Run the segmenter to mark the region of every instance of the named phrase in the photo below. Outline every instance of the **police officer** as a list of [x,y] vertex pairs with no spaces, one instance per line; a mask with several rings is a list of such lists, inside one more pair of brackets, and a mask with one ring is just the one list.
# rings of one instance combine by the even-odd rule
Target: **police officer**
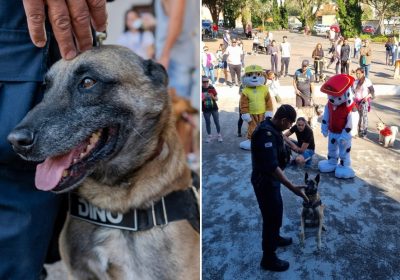
[[34,105],[39,102],[43,94],[42,86],[45,72],[61,56],[66,59],[72,59],[80,52],[91,48],[93,40],[90,25],[93,24],[97,31],[105,31],[106,21],[105,1],[83,0],[53,0],[49,1],[37,0],[12,1],[6,0],[0,0],[0,279],[14,279],[35,280],[39,279],[50,240],[53,228],[60,203],[60,196],[50,193],[36,190],[34,186],[35,164],[23,161],[12,151],[11,146],[7,141],[7,136],[10,132]]
[[268,118],[261,123],[256,129],[253,134],[251,142],[252,164],[253,169],[251,179],[263,220],[262,245],[263,253],[263,257],[260,264],[263,269],[274,271],[286,271],[289,267],[289,263],[280,259],[276,256],[275,251],[278,246],[286,246],[292,244],[292,239],[281,237],[279,231],[282,224],[283,205],[280,190],[281,183],[298,196],[302,197],[306,202],[308,200],[302,189],[306,186],[295,186],[289,181],[282,171],[288,162],[289,156],[283,141],[282,131],[289,129],[296,119],[296,113],[293,107],[289,105],[282,105],[277,111],[272,119]]

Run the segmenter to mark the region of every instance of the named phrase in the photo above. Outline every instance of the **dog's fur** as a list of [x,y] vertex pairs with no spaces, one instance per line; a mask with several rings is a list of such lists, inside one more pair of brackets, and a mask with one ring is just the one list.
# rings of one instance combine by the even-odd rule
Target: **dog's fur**
[[318,120],[319,117],[323,115],[324,107],[325,106],[321,105],[316,104],[312,106],[300,107],[302,108],[297,108],[297,117],[304,117],[308,123],[312,128],[315,128],[317,124]]
[[[301,214],[301,226],[300,239],[302,244],[304,245],[305,235],[305,227],[308,220],[312,226],[317,225],[318,227],[317,242],[317,246],[319,250],[321,247],[321,235],[322,229],[325,229],[323,224],[324,216],[324,211],[325,205],[321,204],[319,206],[313,207],[308,208],[303,206]],[[309,200],[310,205],[318,203],[321,199],[318,191],[318,187],[320,179],[319,173],[314,179],[308,179],[308,172],[305,175],[305,182],[306,186],[305,193]]]
[[[377,125],[377,129],[379,133],[379,142],[383,143],[384,147],[388,148],[389,146],[392,147],[394,146],[395,139],[398,132],[398,127],[396,126],[387,126],[382,122],[378,122]],[[380,132],[386,128],[389,128],[391,132],[391,135],[385,136],[383,136]]]
[[[143,209],[149,207],[153,202],[174,191],[188,189],[191,185],[191,176],[185,160],[184,152],[178,138],[171,113],[171,103],[167,90],[167,74],[162,66],[150,60],[144,60],[126,48],[114,46],[103,46],[83,53],[71,61],[61,61],[55,64],[46,75],[47,87],[43,101],[32,110],[28,114],[9,136],[9,140],[14,144],[14,149],[27,160],[42,161],[46,158],[67,153],[99,129],[111,127],[117,131],[108,130],[108,141],[114,145],[93,166],[89,166],[83,178],[61,191],[56,185],[54,192],[68,191],[77,187],[78,194],[96,206],[110,211],[124,213],[133,208]],[[71,278],[75,279],[199,279],[200,251],[199,233],[185,220],[171,222],[162,227],[154,227],[149,230],[137,232],[126,231],[104,227],[68,216],[60,238],[61,255],[68,268]],[[16,139],[23,130],[34,134],[34,142],[30,145],[21,146],[16,144]],[[82,81],[89,77],[96,83],[87,89]]]

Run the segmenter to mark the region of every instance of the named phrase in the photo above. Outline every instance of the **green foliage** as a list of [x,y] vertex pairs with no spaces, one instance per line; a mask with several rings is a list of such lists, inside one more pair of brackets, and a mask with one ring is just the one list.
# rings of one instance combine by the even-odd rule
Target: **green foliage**
[[274,29],[278,29],[280,26],[281,20],[281,16],[277,0],[271,0],[273,1],[272,12],[273,23],[272,24],[274,28]]
[[339,23],[341,30],[342,35],[345,37],[352,37],[357,34],[361,33],[361,17],[362,11],[359,5],[358,0],[337,0],[338,7],[337,18],[339,19]]
[[223,9],[224,19],[226,26],[230,28],[234,28],[236,27],[236,23],[235,22],[239,15],[240,15],[241,9],[241,2],[243,1],[237,0],[230,1],[226,0],[224,2]]
[[288,11],[286,5],[287,4],[285,4],[280,7],[280,24],[282,28],[287,29],[288,29]]

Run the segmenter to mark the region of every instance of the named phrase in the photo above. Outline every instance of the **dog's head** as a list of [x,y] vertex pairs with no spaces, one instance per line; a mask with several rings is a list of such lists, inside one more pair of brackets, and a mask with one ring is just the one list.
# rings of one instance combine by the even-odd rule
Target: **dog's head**
[[384,129],[385,129],[385,124],[382,122],[378,122],[376,125],[378,131],[380,131]]
[[307,172],[305,174],[305,183],[306,187],[305,190],[305,194],[308,196],[312,196],[318,193],[318,187],[320,179],[320,174],[317,174],[314,179],[309,179],[309,176]]
[[315,104],[314,106],[316,114],[318,115],[316,116],[321,116],[324,112],[324,110],[325,106],[320,104]]
[[150,60],[144,60],[126,48],[114,46],[103,46],[83,53],[71,61],[60,60],[50,69],[45,78],[46,87],[43,100],[34,108],[27,115],[9,135],[8,139],[17,153],[26,160],[43,162],[37,166],[35,182],[39,189],[60,192],[68,191],[80,184],[87,176],[92,175],[104,179],[106,172],[110,177],[114,174],[125,174],[143,164],[150,156],[148,151],[155,150],[159,142],[159,135],[170,119],[170,102],[167,91],[168,78],[165,70],[161,65]]

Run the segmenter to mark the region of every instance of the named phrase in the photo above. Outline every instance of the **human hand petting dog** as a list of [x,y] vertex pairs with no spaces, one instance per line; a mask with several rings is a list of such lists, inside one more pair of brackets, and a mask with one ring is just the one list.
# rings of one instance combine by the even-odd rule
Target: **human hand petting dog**
[[309,201],[308,197],[306,196],[305,191],[306,185],[295,185],[291,190],[292,192],[298,196],[303,198],[306,203],[310,202]]
[[45,47],[47,39],[45,25],[46,16],[45,11],[47,5],[47,14],[55,36],[59,46],[62,57],[67,60],[73,59],[78,53],[90,49],[93,44],[93,39],[91,29],[91,23],[95,30],[102,32],[106,30],[107,23],[106,0],[49,0],[45,1],[41,0],[23,0],[23,3],[27,19],[29,33],[33,44],[38,47]]

